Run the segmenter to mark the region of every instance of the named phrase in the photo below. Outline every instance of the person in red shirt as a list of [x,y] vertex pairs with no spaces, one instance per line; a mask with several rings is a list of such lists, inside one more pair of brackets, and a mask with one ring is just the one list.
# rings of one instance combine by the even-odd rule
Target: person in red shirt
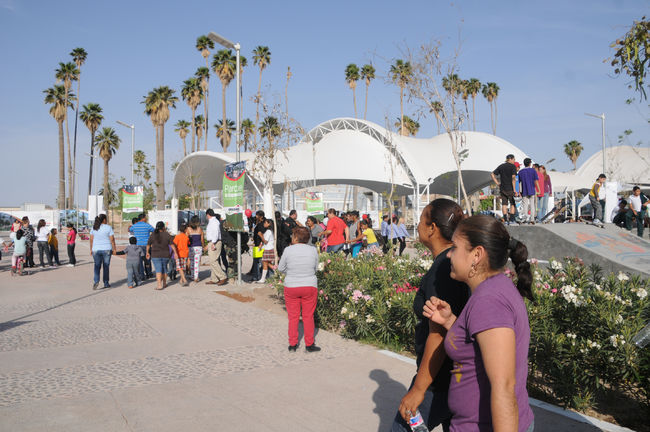
[[345,243],[345,234],[348,229],[346,224],[338,217],[336,215],[336,211],[332,208],[328,210],[327,216],[328,218],[326,229],[319,236],[327,236],[327,253],[331,253],[341,251]]

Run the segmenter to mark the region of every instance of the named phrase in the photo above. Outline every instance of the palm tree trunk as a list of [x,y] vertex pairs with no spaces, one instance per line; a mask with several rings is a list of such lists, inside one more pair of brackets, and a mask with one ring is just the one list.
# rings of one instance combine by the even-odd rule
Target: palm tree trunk
[[366,120],[367,110],[368,91],[368,87],[369,87],[367,83],[366,84],[365,100],[364,113],[364,120]]
[[[91,138],[90,161],[89,169],[88,188],[88,196],[90,196],[92,192],[93,167],[94,157],[94,135],[95,131],[91,129]],[[87,206],[89,209],[89,198],[87,201]]]
[[353,97],[354,111],[355,119],[357,118],[357,114],[356,97],[356,86],[352,88],[353,93]]
[[158,143],[156,154],[156,200],[157,210],[164,210],[165,206],[164,177],[164,123],[158,126],[159,130]]
[[208,138],[207,127],[209,126],[208,117],[208,91],[206,88],[205,95],[205,101],[204,110],[205,116],[206,132],[205,137],[204,150],[207,151],[208,143]]
[[77,95],[77,100],[75,112],[74,136],[73,141],[74,142],[73,147],[72,177],[73,191],[74,189],[75,182],[76,176],[76,159],[77,137],[78,115],[80,99],[80,74],[79,72]]
[[400,86],[400,134],[404,136],[404,125],[403,106],[403,86]]
[[[68,89],[66,86],[65,97],[65,112],[64,116],[66,129],[66,135],[68,159],[68,200],[72,202],[73,196],[72,173],[72,167],[71,146],[69,133],[68,118],[68,108],[67,104],[68,98]],[[65,209],[69,209],[68,201],[63,205],[65,205]]]
[[187,155],[186,146],[186,138],[184,137],[182,138],[183,144],[184,157],[188,156]]
[[464,99],[464,103],[466,111],[467,123],[467,128],[468,132],[470,130],[469,123],[469,114],[467,101],[468,100]]
[[261,89],[262,73],[262,69],[260,66],[259,80],[258,85],[258,89],[256,101],[256,118],[254,134],[254,142],[257,146],[258,139],[257,135],[259,126],[259,107],[261,99]]
[[[206,65],[207,70],[208,68],[208,76],[206,79],[207,87],[206,85],[205,96],[205,104],[204,108],[205,114],[205,123],[209,128],[209,120],[208,118],[209,108],[208,104],[209,102],[209,55],[205,57]],[[207,152],[208,135],[206,132],[205,139],[205,149]]]
[[104,186],[103,198],[104,206],[104,210],[107,214],[109,207],[109,163],[108,159],[104,159],[104,177],[103,182]]
[[[226,108],[226,86],[222,81],[222,104],[223,122],[222,124],[224,129],[224,133],[222,142],[223,152],[226,152],[229,143],[227,138],[226,135],[225,130],[227,129]],[[207,128],[206,130],[206,136],[207,134]]]
[[494,135],[496,135],[497,117],[497,109],[496,98],[494,101]]
[[473,102],[472,101],[473,109],[472,120],[473,122],[473,130],[476,131],[476,126],[475,109],[475,102],[476,98],[474,95],[472,96]]
[[195,137],[196,133],[195,118],[195,107],[193,107],[192,110],[192,131],[191,129],[192,135],[192,153],[195,152],[195,151],[195,147],[198,152],[199,145],[197,142],[196,148],[195,146]]
[[57,207],[60,209],[65,209],[65,145],[64,140],[63,125],[62,121],[58,121],[58,126],[59,150],[59,186]]

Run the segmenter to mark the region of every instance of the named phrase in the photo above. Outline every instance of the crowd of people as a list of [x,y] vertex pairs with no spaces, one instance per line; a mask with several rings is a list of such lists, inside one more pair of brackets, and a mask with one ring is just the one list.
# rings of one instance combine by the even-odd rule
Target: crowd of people
[[[498,185],[502,211],[502,219],[506,225],[532,224],[546,221],[553,217],[551,211],[556,210],[551,179],[543,165],[533,164],[530,158],[524,158],[522,169],[519,162],[515,161],[514,155],[508,154],[505,162],[499,165],[491,174],[493,182]],[[630,231],[636,226],[638,236],[643,237],[644,226],[650,223],[646,220],[650,200],[641,190],[639,186],[634,186],[631,194],[627,199],[621,198],[612,213],[611,218],[613,223]],[[606,198],[606,194],[604,185],[607,179],[606,174],[600,174],[589,190],[588,197],[592,210],[591,222],[597,225],[603,226]],[[516,202],[521,198],[521,209],[519,210]]]

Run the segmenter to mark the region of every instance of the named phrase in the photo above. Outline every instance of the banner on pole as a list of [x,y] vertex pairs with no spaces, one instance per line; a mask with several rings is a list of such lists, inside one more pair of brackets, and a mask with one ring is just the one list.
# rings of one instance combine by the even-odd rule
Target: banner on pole
[[133,185],[124,185],[121,190],[122,198],[122,219],[129,221],[144,211],[144,199],[143,186]]
[[225,223],[224,227],[231,231],[244,231],[244,212],[243,203],[246,172],[246,162],[242,161],[226,165],[223,180],[222,188],[223,204],[226,215]]
[[305,204],[307,213],[311,216],[315,216],[319,215],[322,216],[324,211],[323,194],[322,192],[311,192],[307,191],[305,198]]

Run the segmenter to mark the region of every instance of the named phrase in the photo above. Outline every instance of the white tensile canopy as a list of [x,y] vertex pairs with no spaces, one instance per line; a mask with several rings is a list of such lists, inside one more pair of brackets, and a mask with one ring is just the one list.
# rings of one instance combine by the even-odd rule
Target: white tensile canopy
[[[401,136],[369,121],[346,118],[340,118],[321,123],[304,136],[300,143],[277,154],[273,180],[274,192],[279,194],[287,184],[293,189],[305,188],[313,185],[338,184],[358,185],[380,193],[390,190],[393,184],[397,194],[402,195],[427,192],[454,196],[457,190],[457,171],[451,149],[451,141],[448,133],[425,139]],[[459,150],[465,154],[462,164],[463,178],[467,192],[471,193],[491,184],[490,173],[504,161],[507,154],[514,154],[517,160],[522,161],[526,156],[522,151],[510,143],[496,136],[482,132],[456,131]],[[176,195],[194,192],[190,184],[201,184],[204,190],[220,189],[225,164],[235,161],[235,154],[200,151],[187,156],[178,165],[174,178],[174,191]],[[256,164],[254,153],[242,152],[241,159],[246,160],[250,176],[261,192],[262,186],[260,180],[265,177]]]

